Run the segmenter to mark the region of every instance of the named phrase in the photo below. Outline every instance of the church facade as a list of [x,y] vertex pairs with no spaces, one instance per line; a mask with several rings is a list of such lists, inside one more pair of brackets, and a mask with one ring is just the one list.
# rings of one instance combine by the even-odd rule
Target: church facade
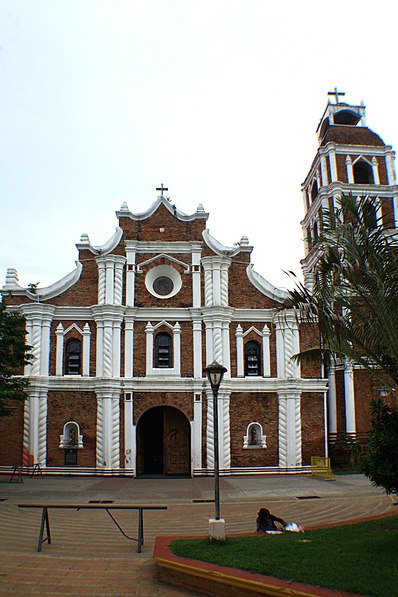
[[[42,469],[91,471],[133,475],[188,476],[211,473],[214,461],[212,392],[202,370],[214,360],[227,368],[218,396],[220,468],[225,474],[303,470],[313,455],[327,455],[329,433],[368,431],[369,417],[361,394],[362,372],[345,362],[324,379],[318,366],[298,365],[291,356],[317,343],[315,327],[297,321],[293,312],[279,310],[287,295],[256,273],[250,262],[252,248],[245,236],[233,247],[222,246],[206,229],[207,214],[201,204],[191,216],[181,212],[163,195],[163,187],[153,205],[144,213],[136,214],[124,203],[117,213],[119,224],[112,238],[103,247],[93,246],[85,233],[80,239],[75,270],[49,288],[28,289],[20,287],[16,270],[9,268],[2,294],[9,308],[19,308],[26,318],[28,338],[34,358],[24,371],[30,382],[26,401],[14,403],[11,417],[0,419],[1,431],[12,440],[0,447],[0,465],[41,463]],[[319,149],[303,186],[305,217],[302,223],[307,246],[303,267],[307,284],[311,285],[312,241],[320,224],[320,210],[349,189],[383,197],[383,217],[390,228],[395,226],[398,210],[392,149],[364,125],[364,107],[342,105],[337,98],[336,104],[329,103],[320,125]],[[366,390],[370,396],[375,388],[366,380]]]

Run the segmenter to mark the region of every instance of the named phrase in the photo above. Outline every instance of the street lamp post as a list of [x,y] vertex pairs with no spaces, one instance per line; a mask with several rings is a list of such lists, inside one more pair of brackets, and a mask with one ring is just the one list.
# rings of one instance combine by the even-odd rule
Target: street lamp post
[[213,424],[214,446],[214,467],[215,489],[215,521],[220,521],[220,494],[219,471],[219,445],[218,422],[218,393],[220,385],[224,375],[227,370],[224,366],[215,361],[204,369],[212,389],[213,395]]

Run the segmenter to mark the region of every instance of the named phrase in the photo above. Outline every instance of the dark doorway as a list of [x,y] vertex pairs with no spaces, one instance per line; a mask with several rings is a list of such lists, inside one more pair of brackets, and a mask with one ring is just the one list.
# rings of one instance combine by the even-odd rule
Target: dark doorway
[[65,467],[66,466],[76,466],[77,464],[77,450],[75,449],[65,449],[64,460]]
[[190,423],[184,414],[176,408],[165,406],[159,406],[146,411],[139,420],[137,427],[137,475],[170,476],[191,476],[191,461],[190,444],[191,440],[190,429]]

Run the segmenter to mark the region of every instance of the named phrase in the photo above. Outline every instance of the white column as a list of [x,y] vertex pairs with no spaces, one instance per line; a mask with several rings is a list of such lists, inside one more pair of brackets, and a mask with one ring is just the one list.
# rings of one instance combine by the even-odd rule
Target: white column
[[284,339],[284,331],[281,326],[280,318],[278,318],[275,323],[276,335],[276,350],[277,372],[277,377],[282,378],[286,376],[285,367]]
[[97,401],[97,466],[107,468],[119,468],[120,464],[120,419],[119,398],[113,391],[108,394],[100,395]]
[[192,252],[192,290],[193,294],[192,301],[193,307],[196,308],[201,306],[201,275],[200,266],[201,252]]
[[223,345],[222,328],[222,324],[221,320],[215,320],[213,323],[213,359],[218,362],[222,364],[223,360]]
[[331,182],[334,182],[338,180],[337,171],[337,167],[335,150],[331,149],[329,152],[329,159],[331,178]]
[[104,427],[104,467],[111,468],[112,458],[112,435],[111,431],[112,427],[112,397],[107,397],[102,399],[103,403]]
[[47,390],[34,389],[29,392],[29,397],[25,400],[24,421],[23,456],[23,463],[29,465],[39,462],[44,466],[46,465],[47,426]]
[[283,468],[293,468],[301,466],[301,424],[300,401],[300,394],[296,392],[288,392],[286,393],[278,393],[279,411],[278,428],[279,450],[279,466]]
[[124,419],[125,441],[125,455],[124,464],[125,468],[130,469],[135,469],[135,437],[133,421],[133,405],[134,405],[132,393],[129,392],[124,395]]
[[39,376],[41,371],[41,320],[35,317],[33,320],[32,333],[32,353],[33,357],[32,362],[31,376]]
[[235,335],[236,337],[236,342],[237,364],[236,362],[237,368],[237,377],[244,377],[244,359],[243,336],[243,330],[240,324],[238,324]]
[[113,304],[114,298],[114,262],[109,260],[105,262],[106,274],[106,279],[105,300],[106,304]]
[[103,350],[103,377],[112,377],[113,373],[113,321],[110,319],[106,319],[104,322]]
[[271,374],[270,359],[270,332],[269,327],[265,324],[262,331],[262,343],[263,365],[263,376],[268,378]]
[[213,348],[213,322],[211,321],[207,321],[205,322],[206,342],[206,356],[205,360],[207,365],[211,363],[215,360]]
[[103,356],[104,352],[104,321],[96,321],[97,326],[96,341],[96,377],[102,377],[104,374]]
[[203,368],[202,361],[202,322],[199,320],[195,320],[193,323],[193,357],[194,361],[193,365],[194,371],[194,377],[202,377],[202,372]]
[[64,328],[61,322],[60,322],[57,327],[55,332],[56,336],[56,376],[62,376],[63,372],[63,361],[64,339]]
[[98,272],[98,304],[104,304],[105,302],[106,277],[105,268],[105,263],[102,258],[97,258]]
[[354,182],[354,175],[353,171],[352,158],[348,155],[347,154],[345,162],[346,166],[347,180],[349,184],[353,184]]
[[127,260],[126,283],[126,306],[134,306],[135,277],[135,269],[136,255],[135,251],[127,250]]
[[325,155],[321,155],[320,160],[321,172],[321,176],[322,186],[326,186],[329,184],[328,177],[327,164]]
[[125,259],[124,257],[119,256],[115,257],[114,272],[115,276],[114,281],[114,305],[122,305],[123,287],[123,271],[124,267]]
[[121,344],[121,321],[113,321],[113,337],[112,360],[112,371],[114,377],[120,377],[120,366]]
[[225,373],[225,378],[231,378],[231,369],[230,348],[229,321],[223,321],[222,324],[223,353],[222,364],[228,369]]
[[173,327],[173,334],[174,356],[174,366],[173,368],[176,375],[181,376],[181,348],[180,350],[181,342],[181,327],[177,321]]
[[51,321],[48,317],[44,316],[42,323],[41,349],[41,367],[40,374],[43,376],[48,376],[49,374],[50,345],[50,335]]
[[335,369],[334,365],[330,365],[328,373],[328,427],[329,433],[337,433],[337,411],[336,392],[336,388]]
[[205,295],[205,306],[211,306],[213,303],[213,283],[212,264],[209,258],[202,259],[202,264],[204,271]]
[[229,279],[228,272],[231,260],[221,262],[221,278],[220,276],[221,305],[228,306],[229,298],[229,287],[228,289]]
[[134,330],[134,321],[126,319],[125,324],[125,351],[124,376],[127,378],[133,378],[133,352]]
[[[26,337],[26,341],[27,345],[32,346],[33,342],[32,343],[33,333],[33,323],[32,319],[28,316],[26,316],[26,330],[27,332]],[[27,378],[31,375],[32,371],[32,363],[30,363],[30,362],[25,365],[24,370],[24,374]]]
[[346,425],[346,433],[356,433],[355,408],[355,392],[354,387],[353,366],[350,361],[346,360],[344,366],[344,387],[345,403]]
[[229,469],[231,464],[230,445],[230,415],[229,417],[230,409],[230,395],[221,390],[218,396],[218,409],[219,431],[219,442],[220,456],[219,460],[220,468]]
[[386,164],[387,174],[388,184],[391,185],[395,185],[396,181],[394,163],[394,152],[389,152],[386,156]]
[[145,329],[146,335],[146,375],[151,374],[153,367],[153,332],[154,328],[150,322],[148,322]]
[[217,262],[213,262],[213,305],[221,305],[221,273],[220,269],[221,265],[219,260],[215,261]]
[[90,346],[91,332],[90,327],[88,323],[86,323],[83,328],[83,376],[90,376]]
[[372,165],[372,169],[373,173],[374,184],[379,185],[380,183],[379,171],[378,166],[378,161],[376,157],[374,156],[371,161]]
[[194,393],[194,416],[193,421],[191,427],[191,443],[192,461],[193,469],[202,469],[202,397],[200,393]]

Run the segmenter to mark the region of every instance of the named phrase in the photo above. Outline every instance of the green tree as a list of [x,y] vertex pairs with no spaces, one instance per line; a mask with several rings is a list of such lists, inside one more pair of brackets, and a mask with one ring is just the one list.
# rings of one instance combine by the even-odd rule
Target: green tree
[[[392,397],[398,386],[398,251],[397,236],[383,228],[376,215],[382,211],[379,201],[368,197],[356,199],[351,196],[344,197],[335,211],[323,211],[321,233],[312,246],[317,257],[314,269],[313,287],[309,289],[298,281],[283,307],[295,308],[299,319],[317,323],[319,331],[319,344],[295,356],[301,362],[322,363],[327,367],[332,358],[349,359],[371,370],[380,385],[390,387]],[[398,471],[398,411],[395,405],[386,405],[380,399],[372,404],[371,452],[367,461],[366,472],[374,484],[381,485],[390,491],[397,487]]]
[[371,405],[372,411],[372,428],[369,442],[370,452],[364,461],[364,472],[372,481],[375,485],[384,487],[388,493],[394,492],[398,492],[398,409],[384,403],[380,400],[374,400]]
[[316,322],[319,329],[319,344],[296,355],[301,362],[327,362],[332,357],[347,358],[372,370],[382,383],[398,388],[398,246],[392,234],[388,234],[376,220],[376,214],[379,206],[377,200],[368,198],[355,199],[351,196],[344,197],[339,208],[335,212],[324,211],[322,215],[322,230],[313,247],[317,254],[317,260],[314,270],[313,286],[311,291],[298,281],[283,307],[295,308],[301,320]]
[[27,379],[16,375],[28,361],[29,357],[29,348],[26,343],[25,319],[19,312],[7,310],[5,304],[0,302],[0,416],[9,415],[11,412],[9,408],[10,401],[18,399],[22,399],[26,397],[26,389],[29,383]]

